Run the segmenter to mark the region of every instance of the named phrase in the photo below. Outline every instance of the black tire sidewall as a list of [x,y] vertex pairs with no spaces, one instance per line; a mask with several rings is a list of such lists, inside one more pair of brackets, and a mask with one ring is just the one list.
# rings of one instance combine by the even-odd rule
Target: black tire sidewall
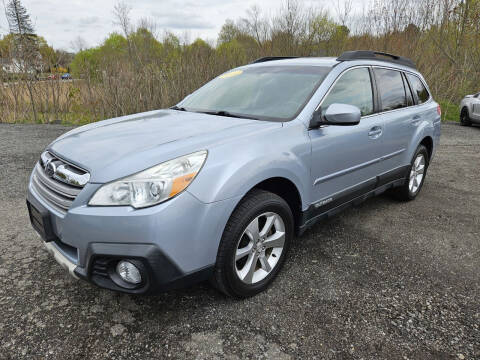
[[465,126],[469,126],[471,124],[469,115],[468,110],[469,109],[463,108],[461,112],[460,119],[460,121],[461,125]]
[[[259,202],[242,214],[242,221],[233,225],[233,231],[229,234],[229,238],[221,240],[228,242],[227,256],[223,265],[223,269],[230,288],[236,297],[247,297],[252,296],[266,289],[275,276],[277,275],[283,265],[293,237],[293,232],[294,226],[292,213],[287,203],[278,196],[274,195],[270,199]],[[283,220],[285,227],[285,244],[281,255],[274,269],[261,281],[253,285],[246,284],[239,279],[236,273],[234,258],[236,251],[239,239],[245,229],[254,218],[266,212],[273,212],[279,215]]]

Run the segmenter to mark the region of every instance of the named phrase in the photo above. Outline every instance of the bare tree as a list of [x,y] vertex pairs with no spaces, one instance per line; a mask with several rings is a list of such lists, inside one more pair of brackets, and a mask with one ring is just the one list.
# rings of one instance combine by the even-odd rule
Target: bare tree
[[253,36],[257,43],[261,49],[268,38],[270,28],[268,21],[263,16],[262,11],[259,6],[255,5],[247,10],[247,16],[241,19],[244,27],[245,32]]
[[131,32],[132,27],[130,19],[130,13],[132,9],[126,2],[118,2],[114,7],[114,13],[115,19],[114,24],[119,26],[122,30],[125,37],[128,37]]
[[353,4],[352,0],[331,0],[333,3],[334,8],[341,25],[346,26],[347,26],[348,22],[352,15],[352,12]]
[[82,37],[78,36],[71,42],[71,47],[75,52],[79,52],[84,50],[87,49],[88,46],[86,42]]

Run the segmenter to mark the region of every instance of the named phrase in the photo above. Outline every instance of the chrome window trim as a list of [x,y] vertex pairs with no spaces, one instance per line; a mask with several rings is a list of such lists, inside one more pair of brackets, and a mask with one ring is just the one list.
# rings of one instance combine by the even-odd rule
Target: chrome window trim
[[[341,77],[348,72],[355,69],[364,68],[370,68],[370,65],[358,65],[347,68],[338,75],[325,94],[320,101],[315,110],[316,111],[320,108],[325,99],[330,93]],[[375,94],[372,94],[372,102],[373,100],[373,95]],[[366,115],[369,116],[371,115]]]
[[[427,91],[427,92],[429,96],[428,100],[424,102],[421,104],[416,104],[418,105],[422,105],[430,102],[433,98],[430,91],[429,87],[427,85],[418,74],[412,73],[413,72],[407,72],[405,71],[406,76],[408,74],[414,76],[419,79],[419,80],[423,85]],[[413,89],[412,91],[412,96],[413,94]],[[408,78],[406,78],[407,80],[408,82]],[[410,85],[410,82],[409,83]]]
[[[386,114],[394,112],[400,111],[411,108],[425,105],[433,102],[433,98],[430,91],[428,87],[419,75],[413,72],[397,68],[387,66],[379,65],[356,65],[346,69],[339,74],[320,101],[314,111],[317,111],[321,106],[325,99],[330,93],[332,89],[336,84],[341,77],[347,72],[354,69],[363,68],[368,68],[373,70],[375,68],[380,68],[402,72],[415,76],[420,80],[425,87],[429,95],[429,99],[421,104],[416,104],[392,110],[384,111],[377,112],[369,115],[361,116],[361,119],[368,118],[375,116]],[[325,125],[321,127],[329,126],[330,125]]]
[[418,78],[424,86],[427,91],[429,95],[429,99],[421,104],[416,104],[409,106],[403,107],[403,108],[386,111],[380,112],[377,114],[392,112],[390,111],[395,111],[404,109],[416,106],[420,106],[425,104],[431,102],[433,98],[428,87],[421,77],[417,74],[413,72],[405,70],[392,67],[377,65],[372,65],[371,68],[380,68],[397,71],[410,74]]

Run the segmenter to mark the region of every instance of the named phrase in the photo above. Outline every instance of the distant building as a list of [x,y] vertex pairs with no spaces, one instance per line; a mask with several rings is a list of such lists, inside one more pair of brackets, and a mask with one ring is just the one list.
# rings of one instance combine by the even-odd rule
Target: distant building
[[0,58],[0,69],[4,72],[8,74],[12,74],[27,73],[33,74],[37,72],[42,69],[29,65],[26,66],[23,60],[14,58],[12,59]]

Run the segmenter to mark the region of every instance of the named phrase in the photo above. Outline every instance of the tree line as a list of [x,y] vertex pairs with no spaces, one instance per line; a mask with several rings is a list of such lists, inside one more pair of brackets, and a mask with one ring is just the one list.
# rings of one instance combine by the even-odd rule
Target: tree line
[[[8,81],[0,71],[0,121],[27,121],[50,122],[54,120],[81,123],[171,106],[207,81],[227,70],[250,62],[262,56],[338,56],[345,50],[368,49],[392,53],[412,58],[428,82],[435,98],[442,104],[446,115],[453,109],[456,117],[456,105],[463,96],[480,90],[480,0],[373,0],[362,14],[352,14],[352,0],[337,1],[329,8],[306,8],[296,0],[286,0],[275,15],[268,15],[258,6],[251,7],[242,18],[225,21],[214,45],[199,38],[192,42],[181,40],[173,34],[159,31],[153,21],[143,20],[135,24],[130,19],[130,8],[120,3],[115,7],[114,12],[119,31],[108,36],[100,46],[92,48],[81,47],[68,64],[75,80],[64,84],[59,80],[36,83],[31,76],[25,76],[16,82]],[[14,24],[10,40],[17,57],[28,47],[21,45],[22,34]],[[49,69],[58,66],[58,57],[50,56]],[[8,3],[19,3],[19,0],[13,0]],[[34,31],[23,31],[28,35]]]

